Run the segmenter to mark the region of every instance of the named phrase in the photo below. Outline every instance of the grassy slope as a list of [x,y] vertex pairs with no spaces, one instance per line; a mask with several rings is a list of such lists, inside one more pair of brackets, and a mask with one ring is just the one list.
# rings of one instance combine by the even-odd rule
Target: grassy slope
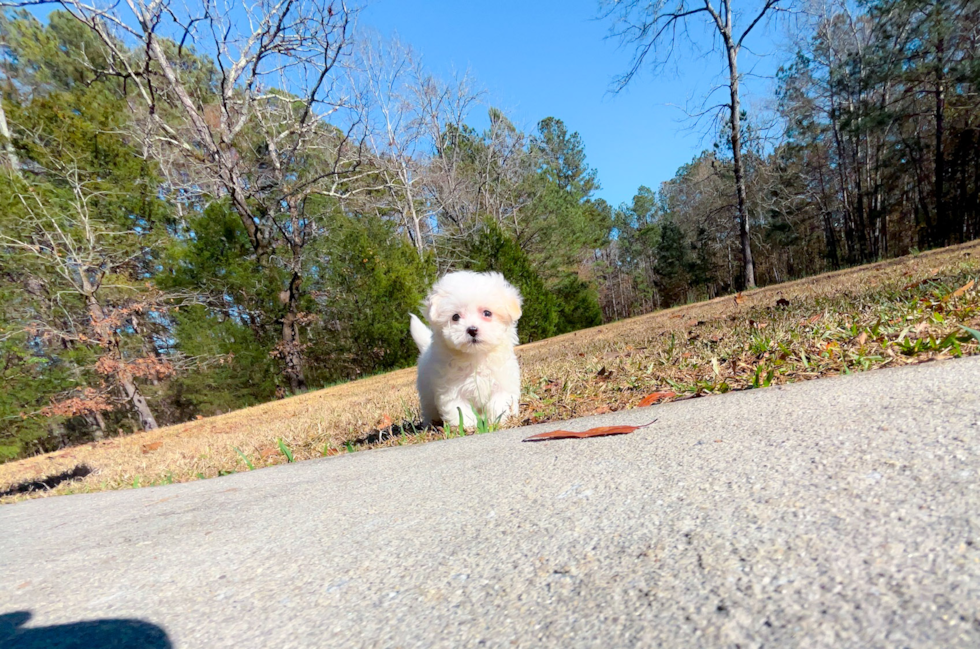
[[[524,380],[520,424],[537,423],[634,407],[650,392],[669,392],[668,399],[698,396],[980,352],[980,343],[957,325],[980,328],[980,292],[976,286],[957,291],[980,277],[980,246],[978,242],[746,292],[738,300],[730,296],[655,313],[530,344],[519,348]],[[413,369],[406,369],[207,419],[77,447],[0,466],[0,491],[19,483],[56,474],[82,464],[95,469],[89,476],[31,496],[104,490],[190,480],[249,469],[286,462],[279,439],[298,461],[372,446],[422,442],[445,437],[442,431],[417,432],[409,423],[418,420]],[[21,495],[0,499],[7,502],[29,496]]]

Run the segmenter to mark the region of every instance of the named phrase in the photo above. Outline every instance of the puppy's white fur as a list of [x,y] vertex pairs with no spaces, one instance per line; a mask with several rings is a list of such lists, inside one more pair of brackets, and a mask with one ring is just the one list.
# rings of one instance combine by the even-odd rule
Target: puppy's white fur
[[522,299],[518,290],[506,281],[500,273],[460,271],[445,275],[436,283],[423,303],[423,308],[431,330],[415,316],[411,315],[410,332],[420,351],[417,383],[424,424],[444,422],[456,425],[462,412],[464,426],[470,428],[477,424],[476,410],[490,421],[504,421],[518,412],[520,393],[520,371],[514,349],[518,341],[516,324],[521,315]]

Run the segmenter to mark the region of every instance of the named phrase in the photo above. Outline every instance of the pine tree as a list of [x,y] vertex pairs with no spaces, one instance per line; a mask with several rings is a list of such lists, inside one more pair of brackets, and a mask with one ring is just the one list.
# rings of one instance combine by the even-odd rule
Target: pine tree
[[555,334],[558,323],[558,308],[556,298],[547,288],[527,257],[514,240],[505,234],[495,222],[487,220],[470,246],[469,255],[472,261],[468,268],[477,271],[496,271],[502,273],[507,280],[520,290],[523,300],[523,313],[518,326],[520,341],[524,343],[549,337]]

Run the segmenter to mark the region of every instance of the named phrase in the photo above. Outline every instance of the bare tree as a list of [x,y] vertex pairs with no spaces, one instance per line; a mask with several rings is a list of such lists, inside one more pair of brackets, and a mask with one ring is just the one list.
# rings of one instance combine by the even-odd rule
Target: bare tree
[[[414,70],[410,93],[411,101],[416,108],[420,131],[428,149],[428,158],[425,165],[426,181],[423,188],[423,199],[431,211],[433,221],[438,225],[444,240],[461,241],[472,233],[477,209],[474,202],[474,189],[476,185],[468,171],[467,149],[460,145],[468,130],[466,123],[471,111],[480,103],[482,92],[474,88],[468,74],[462,74],[446,82],[427,73],[419,66]],[[438,260],[443,267],[451,266],[459,253],[459,246],[441,246],[446,258]]]
[[[140,336],[140,314],[163,307],[168,299],[124,278],[133,274],[144,251],[138,244],[139,234],[114,227],[95,213],[96,207],[110,196],[75,168],[69,167],[46,172],[67,186],[71,195],[65,200],[52,199],[18,181],[16,196],[21,219],[16,230],[0,233],[0,243],[23,254],[26,289],[38,306],[24,326],[33,337],[67,346],[81,346],[94,351],[95,360],[90,368],[103,377],[105,385],[81,390],[53,404],[48,414],[85,417],[97,422],[98,429],[104,429],[100,413],[114,408],[112,401],[119,398],[136,412],[143,430],[158,428],[157,421],[136,379],[159,379],[173,374],[173,364],[156,356],[124,351],[121,332],[130,331]],[[25,269],[32,267],[40,271],[35,275]]]
[[436,248],[441,255],[440,265],[447,268],[456,262],[484,217],[493,218],[507,228],[520,232],[519,211],[529,201],[519,186],[532,169],[527,152],[527,138],[498,110],[490,109],[490,128],[479,134],[465,124],[470,111],[480,103],[481,92],[474,90],[466,73],[444,81],[429,74],[411,51],[397,43],[367,42],[360,47],[358,67],[350,85],[364,87],[362,113],[367,116],[367,140],[374,164],[384,182],[387,200],[374,203],[374,208],[398,220],[422,256],[427,248]]
[[[339,91],[336,69],[349,53],[349,33],[353,13],[342,0],[264,0],[238,6],[218,0],[205,0],[193,11],[172,0],[132,0],[103,7],[78,0],[63,0],[62,6],[98,34],[109,53],[112,69],[105,72],[123,77],[146,113],[156,146],[179,151],[189,173],[167,173],[171,179],[184,175],[188,188],[213,187],[215,196],[226,196],[239,217],[260,265],[284,267],[289,278],[282,291],[281,341],[275,352],[283,361],[285,377],[293,393],[305,388],[300,328],[306,317],[299,308],[304,272],[303,251],[320,230],[308,198],[317,195],[339,198],[347,195],[358,178],[374,172],[361,170],[360,120],[346,112],[348,99]],[[338,128],[327,121],[344,113]],[[128,9],[128,16],[117,12],[119,6]]]
[[764,0],[747,19],[748,23],[742,30],[734,23],[742,17],[733,14],[732,0],[661,0],[651,3],[638,0],[608,0],[603,3],[603,16],[615,20],[612,34],[623,43],[634,46],[633,60],[628,71],[616,80],[617,92],[626,87],[647,62],[661,69],[672,56],[680,38],[689,38],[688,23],[694,20],[703,20],[721,42],[724,51],[728,74],[729,101],[723,106],[728,109],[737,205],[737,214],[742,252],[745,287],[755,287],[755,275],[750,236],[747,204],[745,170],[743,163],[740,82],[738,59],[747,38],[757,26],[765,22],[773,13],[786,10],[793,0]]
[[352,70],[351,87],[362,86],[366,90],[359,95],[364,103],[361,113],[365,116],[367,139],[373,165],[377,167],[387,200],[374,200],[373,209],[396,218],[412,242],[419,256],[423,257],[431,245],[434,212],[432,203],[426,200],[426,188],[431,179],[429,160],[435,146],[425,122],[427,103],[419,100],[428,77],[410,49],[403,46],[396,40],[387,43],[373,39],[362,42],[358,54],[358,66]]

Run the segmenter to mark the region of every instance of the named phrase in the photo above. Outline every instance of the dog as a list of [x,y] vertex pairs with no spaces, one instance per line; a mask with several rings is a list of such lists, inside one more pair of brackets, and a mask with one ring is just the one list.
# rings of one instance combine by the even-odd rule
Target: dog
[[429,425],[458,423],[461,415],[464,428],[474,428],[481,414],[489,423],[502,423],[518,412],[521,384],[520,370],[514,348],[518,344],[517,323],[522,313],[522,298],[519,291],[498,272],[459,271],[447,274],[438,280],[421,305],[431,330],[415,314],[410,314],[410,332],[420,352],[417,380],[423,423]]

